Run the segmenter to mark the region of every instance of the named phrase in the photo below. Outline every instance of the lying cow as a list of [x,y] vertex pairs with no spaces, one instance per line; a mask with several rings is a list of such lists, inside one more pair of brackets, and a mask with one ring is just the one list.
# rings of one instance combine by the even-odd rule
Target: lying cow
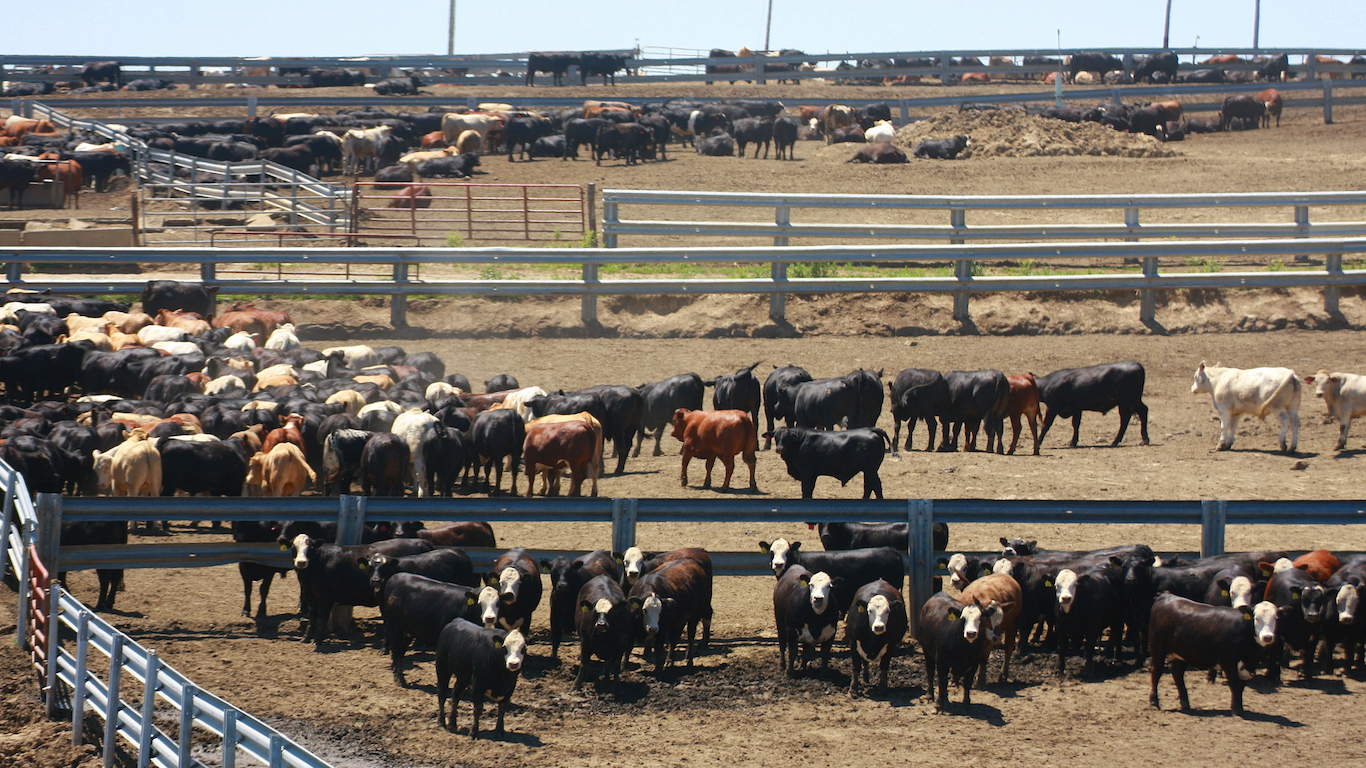
[[1269,414],[1275,414],[1280,422],[1279,445],[1281,451],[1287,451],[1286,434],[1289,429],[1291,436],[1288,451],[1292,453],[1296,451],[1300,419],[1298,413],[1301,397],[1301,384],[1294,371],[1287,368],[1269,368],[1243,369],[1208,366],[1202,361],[1196,371],[1191,389],[1192,394],[1210,393],[1221,422],[1221,432],[1218,450],[1228,450],[1233,443],[1239,419],[1244,415],[1253,415],[1264,421]]
[[927,139],[920,142],[913,148],[913,155],[918,158],[935,159],[955,159],[971,145],[970,137],[965,135],[957,135],[951,138],[935,139]]
[[848,162],[854,163],[889,164],[908,163],[908,157],[902,150],[889,143],[881,142],[869,144],[861,148]]

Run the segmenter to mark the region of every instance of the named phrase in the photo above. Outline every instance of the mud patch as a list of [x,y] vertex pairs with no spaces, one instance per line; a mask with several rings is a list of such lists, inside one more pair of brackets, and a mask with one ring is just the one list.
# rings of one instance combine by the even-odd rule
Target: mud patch
[[1021,109],[992,110],[944,113],[904,126],[897,133],[893,142],[910,150],[920,141],[929,138],[945,138],[960,134],[969,135],[972,143],[964,157],[1004,157],[1097,156],[1166,158],[1178,155],[1168,146],[1147,135],[1122,133],[1097,123],[1073,123],[1025,114]]

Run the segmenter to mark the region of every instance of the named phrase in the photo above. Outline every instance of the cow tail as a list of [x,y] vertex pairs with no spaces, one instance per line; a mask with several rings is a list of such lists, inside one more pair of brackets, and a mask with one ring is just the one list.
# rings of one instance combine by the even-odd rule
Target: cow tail
[[890,450],[893,455],[898,455],[895,443],[891,439],[889,435],[882,428],[874,427],[870,430],[879,436]]
[[1264,421],[1268,413],[1283,397],[1299,399],[1301,391],[1301,385],[1298,375],[1293,372],[1277,389],[1261,406],[1257,414],[1258,418]]
[[999,389],[993,409],[992,414],[1003,416],[1007,414],[1009,409],[1010,387],[1007,381],[1005,386]]

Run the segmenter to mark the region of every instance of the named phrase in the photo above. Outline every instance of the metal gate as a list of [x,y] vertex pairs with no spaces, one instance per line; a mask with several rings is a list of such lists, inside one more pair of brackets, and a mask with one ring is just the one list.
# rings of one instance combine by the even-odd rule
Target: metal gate
[[484,184],[417,182],[404,188],[404,192],[418,191],[417,195],[410,197],[396,193],[393,183],[357,182],[352,187],[351,233],[357,236],[355,245],[362,245],[366,234],[386,235],[405,234],[416,236],[420,245],[453,247],[503,241],[563,243],[567,245],[591,245],[593,239],[591,190],[580,185]]

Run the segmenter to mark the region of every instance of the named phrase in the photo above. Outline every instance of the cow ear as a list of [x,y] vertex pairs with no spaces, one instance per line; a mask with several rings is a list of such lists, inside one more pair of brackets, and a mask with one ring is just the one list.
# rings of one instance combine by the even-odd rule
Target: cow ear
[[618,565],[624,565],[624,554],[619,552],[613,551],[612,556]]
[[467,596],[467,605],[472,606],[476,604],[476,599],[473,593]]
[[951,610],[948,616],[950,623],[958,620],[960,615],[959,611],[955,610]]
[[999,603],[998,606],[1003,613],[1008,613],[1013,610],[1016,604],[1013,600],[1005,603]]
[[496,638],[494,644],[496,648],[501,648],[504,646],[504,642],[502,638]]
[[1052,579],[1045,579],[1044,584],[1045,587],[1053,587],[1054,583]]
[[279,549],[280,547],[280,551],[288,551],[289,547],[289,545],[281,543]]
[[983,575],[987,575],[994,572],[994,568],[992,564],[986,563],[981,564],[981,571]]
[[803,576],[799,578],[799,583],[804,587],[809,586],[810,582],[810,576]]
[[1000,544],[1004,547],[1009,547],[1009,545],[1008,541],[1005,537],[1001,537],[999,538]]
[[365,570],[368,566],[368,562],[366,558],[362,557],[357,559],[357,567],[361,570]]
[[632,610],[635,611],[641,610],[643,605],[643,601],[638,597],[629,597],[629,603]]
[[771,546],[769,542],[765,541],[759,541],[759,547],[760,551],[766,554],[771,553]]
[[789,554],[794,553],[801,547],[801,541],[792,542],[789,548]]
[[844,581],[844,577],[835,577],[831,579],[830,584],[832,588],[836,588],[842,585]]
[[940,558],[936,560],[936,568],[948,568],[948,562],[947,558]]
[[586,613],[592,610],[592,606],[590,602],[586,600],[580,601],[580,608],[582,612]]
[[677,603],[676,599],[671,597],[667,597],[663,599],[663,604],[667,607],[672,608],[676,607]]
[[1124,562],[1123,558],[1116,556],[1109,556],[1109,562],[1110,566],[1117,568],[1121,568],[1124,566]]
[[856,604],[857,611],[860,613],[863,613],[867,611],[867,601],[858,601]]
[[1297,600],[1301,598],[1302,593],[1300,589],[1296,588],[1297,589],[1292,589],[1291,594],[1292,599]]
[[485,584],[488,586],[497,586],[498,582],[497,574],[493,573],[490,573],[485,576]]
[[548,571],[552,569],[553,565],[550,560],[546,559],[542,559],[540,562],[541,567],[545,570]]

